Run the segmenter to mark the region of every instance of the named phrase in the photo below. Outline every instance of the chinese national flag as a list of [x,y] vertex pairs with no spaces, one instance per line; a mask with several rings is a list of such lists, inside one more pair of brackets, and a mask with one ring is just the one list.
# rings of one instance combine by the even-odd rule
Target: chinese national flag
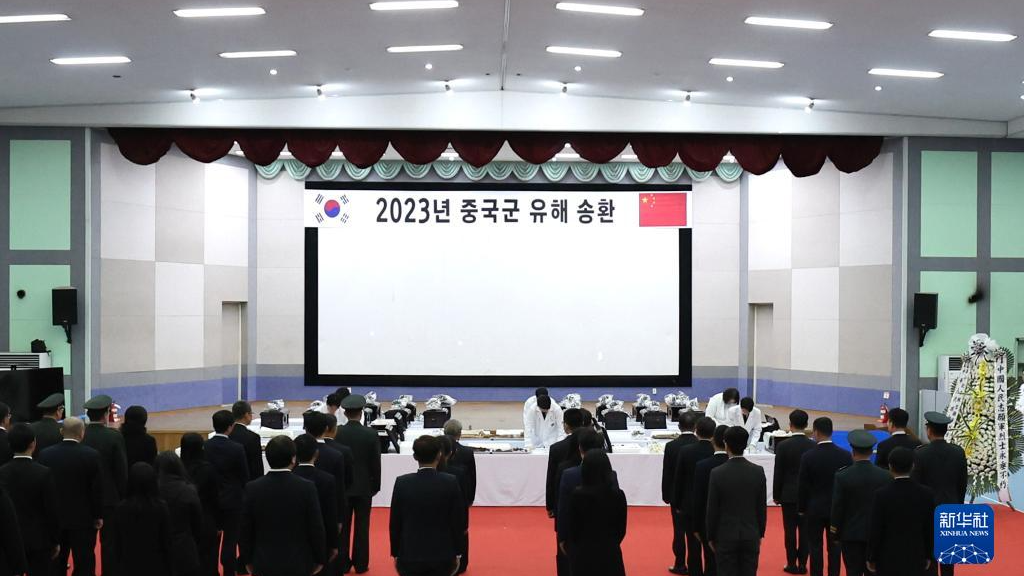
[[688,227],[687,193],[641,193],[639,197],[639,227]]

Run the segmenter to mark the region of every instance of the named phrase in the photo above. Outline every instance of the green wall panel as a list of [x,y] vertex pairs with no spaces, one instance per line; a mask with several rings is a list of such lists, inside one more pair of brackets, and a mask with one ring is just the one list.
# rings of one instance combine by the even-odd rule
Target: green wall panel
[[70,250],[71,145],[67,140],[11,140],[10,145],[10,247],[14,250]]
[[997,152],[992,154],[992,185],[991,252],[993,257],[1024,257],[1024,153],[1005,153]]
[[967,298],[976,290],[976,274],[972,272],[943,272],[929,271],[920,273],[920,292],[938,292],[937,328],[928,332],[924,346],[920,349],[919,366],[921,377],[937,377],[937,356],[962,354],[966,349],[969,338],[976,332],[976,306],[967,302]]
[[[999,344],[1008,348],[1016,354],[1018,353],[1015,340],[1018,336],[1024,338],[1024,273],[997,272],[991,274],[991,299],[990,334]],[[1024,359],[1016,358],[1019,362]]]
[[924,151],[921,160],[921,257],[975,257],[977,252],[977,152]]
[[[51,289],[55,287],[68,286],[70,282],[70,265],[11,265],[9,269],[10,273],[9,298],[10,319],[9,334],[11,351],[29,351],[31,340],[42,339],[52,351],[53,366],[62,366],[66,375],[71,375],[71,354],[62,327],[52,326]],[[26,297],[20,300],[16,294],[18,290],[26,290]]]

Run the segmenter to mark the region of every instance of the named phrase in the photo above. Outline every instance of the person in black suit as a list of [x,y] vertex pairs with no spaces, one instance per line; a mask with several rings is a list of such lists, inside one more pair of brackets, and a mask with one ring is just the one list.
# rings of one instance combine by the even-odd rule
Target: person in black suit
[[391,555],[395,560],[395,567],[400,576],[449,576],[457,571],[460,556],[464,553],[463,545],[466,528],[466,506],[456,478],[436,470],[442,459],[442,447],[439,439],[431,436],[422,436],[413,442],[413,456],[420,468],[416,473],[402,475],[397,478],[393,489],[389,530],[390,534]]
[[189,481],[185,467],[179,456],[171,451],[160,452],[155,460],[158,479],[159,494],[166,505],[169,513],[169,524],[171,548],[174,552],[171,559],[172,573],[176,576],[199,576],[201,568],[199,553],[199,543],[203,529],[203,511],[197,490]]
[[835,473],[842,468],[853,464],[850,453],[836,446],[831,439],[833,432],[833,421],[827,417],[818,417],[813,424],[813,436],[818,446],[802,454],[798,482],[798,509],[803,518],[808,534],[808,545],[810,561],[810,572],[812,576],[822,576],[825,562],[824,554],[827,548],[829,576],[839,576],[841,563],[840,548],[828,533],[832,504],[832,497]]
[[922,444],[920,440],[908,433],[907,428],[909,420],[909,413],[901,408],[895,408],[888,413],[889,420],[887,426],[890,437],[878,443],[876,454],[875,464],[888,473],[888,455],[895,447],[904,447],[913,450]]
[[50,446],[60,443],[62,440],[60,420],[64,419],[64,394],[55,392],[40,402],[37,406],[42,415],[41,419],[31,424],[34,433],[36,437],[36,451],[32,456],[37,459],[40,452]]
[[295,464],[296,447],[294,442],[286,436],[279,436],[272,439],[266,447],[266,455],[270,470],[264,477],[255,480],[246,485],[239,542],[242,556],[246,562],[248,571],[255,576],[308,576],[319,573],[327,561],[326,536],[316,486],[311,482],[291,472]]
[[0,574],[10,574],[21,575],[25,573],[28,567],[23,540],[16,517],[15,507],[5,488],[0,487],[0,517],[4,521],[0,523]]
[[[945,441],[948,425],[952,421],[947,415],[937,412],[926,412],[924,415],[929,443],[916,449],[914,467],[911,477],[920,484],[931,489],[934,494],[936,506],[944,504],[964,504],[968,483],[967,461],[964,450],[959,446]],[[930,570],[932,574],[940,573],[944,576],[952,576],[954,572],[954,565],[935,563]]]
[[[109,416],[113,401],[109,395],[99,395],[91,398],[83,404],[89,421],[82,443],[94,449],[100,454],[102,475],[104,482],[104,517],[108,517],[125,496],[128,472],[126,450],[123,436],[115,429],[110,426]],[[110,566],[117,566],[115,559],[111,555],[112,546],[107,545],[108,539],[112,537],[112,527],[108,524],[100,529],[101,551],[101,565],[104,569],[104,576],[111,576]]]
[[322,448],[315,437],[307,433],[299,436],[295,439],[297,466],[293,469],[294,474],[313,483],[316,487],[321,515],[324,527],[325,541],[325,549],[328,553],[324,571],[325,575],[337,573],[337,566],[334,562],[337,558],[340,540],[340,527],[339,518],[338,491],[336,477],[329,473],[316,467],[320,455],[331,450]]
[[560,464],[575,454],[573,443],[572,433],[583,425],[583,415],[581,409],[571,408],[564,411],[563,416],[563,428],[567,436],[560,440],[551,444],[548,450],[548,458],[545,488],[545,507],[549,518],[555,518],[558,481],[557,472]]
[[808,413],[798,409],[791,412],[789,416],[789,431],[793,434],[780,442],[776,438],[773,485],[773,500],[781,506],[784,531],[784,540],[787,564],[782,571],[792,574],[807,574],[806,566],[808,551],[806,526],[798,508],[798,489],[801,459],[803,454],[815,447],[815,442],[806,436],[805,430],[808,423]]
[[232,405],[231,412],[236,422],[229,435],[230,439],[242,445],[245,451],[250,481],[264,475],[264,466],[262,446],[260,436],[247,428],[254,418],[250,403],[243,401],[237,401]]
[[354,566],[356,573],[365,573],[368,569],[370,554],[369,546],[370,518],[372,498],[379,492],[381,483],[381,461],[380,442],[376,431],[362,424],[361,420],[366,402],[362,395],[351,394],[342,400],[342,407],[348,420],[346,424],[338,428],[336,439],[338,443],[351,448],[353,455],[353,481],[347,492],[349,510],[343,520],[342,546],[339,552],[343,571],[350,566]]
[[[476,497],[477,475],[474,449],[460,444],[462,433],[462,423],[458,420],[452,419],[445,423],[443,430],[445,435],[453,440],[454,452],[449,462],[451,465],[460,467],[464,472],[464,492],[467,508],[472,507]],[[458,574],[465,573],[468,568],[469,561],[468,528],[467,526],[465,551],[461,559]]]
[[338,421],[336,416],[332,414],[325,414],[324,416],[327,426],[326,432],[322,439],[327,448],[337,451],[344,456],[345,474],[344,488],[347,494],[348,489],[352,486],[354,479],[354,456],[351,448],[340,443],[336,440],[338,425]]
[[935,566],[932,558],[935,496],[932,491],[911,479],[915,456],[907,447],[896,447],[889,453],[889,466],[893,481],[876,492],[871,509],[868,551],[866,567],[876,576],[922,576]]
[[197,536],[197,551],[199,556],[200,576],[219,576],[219,551],[220,537],[218,533],[220,522],[220,501],[221,483],[219,475],[213,465],[208,462],[205,457],[203,437],[196,433],[187,433],[182,436],[180,443],[180,454],[189,480],[196,489],[202,508],[202,525]]
[[40,452],[38,462],[51,470],[57,489],[57,506],[61,533],[60,538],[60,553],[54,561],[53,573],[60,574],[66,572],[69,554],[74,560],[73,576],[95,576],[95,552],[97,531],[103,526],[103,501],[104,489],[99,452],[81,443],[84,436],[85,426],[83,421],[74,417],[65,418],[63,429],[63,441]]
[[[159,576],[172,576],[172,556],[179,554],[179,550],[172,550],[170,516],[166,505],[160,497],[156,472],[150,464],[140,462],[133,465],[129,471],[125,499],[114,509],[109,520],[109,545],[112,549],[104,552],[104,562],[108,556],[114,561],[115,573],[121,576],[144,574]],[[104,566],[104,574],[109,573],[109,566]]]
[[12,417],[10,408],[7,404],[0,402],[0,466],[10,462],[14,454],[11,448],[7,437],[11,422]]
[[732,426],[723,434],[729,459],[710,473],[706,519],[708,541],[715,554],[718,574],[722,576],[756,576],[759,558],[761,539],[765,536],[767,517],[767,485],[763,468],[742,457],[750,436],[746,429],[741,426]]
[[[680,435],[666,444],[664,448],[661,489],[663,503],[671,504],[672,495],[678,458],[678,452],[682,447],[696,443],[698,439],[694,432],[695,425],[698,417],[696,412],[689,411],[679,413],[678,420]],[[686,561],[686,541],[685,532],[680,526],[680,518],[674,507],[669,505],[673,528],[673,535],[672,548],[674,559],[673,565],[669,568],[669,572],[682,575],[687,574]]]
[[235,424],[233,414],[225,409],[213,413],[212,422],[215,434],[205,442],[204,450],[206,458],[216,470],[220,478],[221,490],[219,498],[220,512],[220,524],[222,532],[220,552],[221,567],[224,575],[230,576],[238,571],[238,538],[245,487],[249,480],[249,471],[244,448],[229,438]]
[[[582,460],[586,453],[592,450],[598,450],[605,449],[604,442],[602,435],[591,428],[584,428],[576,432],[579,449],[579,458],[580,464],[567,468],[562,472],[559,489],[558,508],[556,512],[555,523],[557,538],[560,550],[567,546],[569,518],[569,506],[572,494],[575,489],[582,485],[582,472],[581,468]],[[617,475],[613,469],[611,475],[613,485],[618,489]]]
[[849,441],[852,448],[853,464],[838,471],[835,476],[830,526],[831,536],[840,542],[843,562],[846,569],[846,576],[866,576],[866,550],[869,537],[869,516],[873,499],[876,492],[891,481],[889,473],[878,468],[871,463],[872,449],[876,441],[873,435],[865,430],[854,430],[849,433]]
[[[56,486],[51,471],[46,467],[33,461],[32,457],[35,447],[35,437],[30,426],[23,423],[13,425],[8,435],[10,446],[14,454],[12,461],[0,467],[0,485],[11,498],[17,518],[17,523],[24,545],[28,576],[47,576],[51,571],[53,559],[59,554],[59,544],[60,529],[58,518]],[[5,541],[10,522],[1,522],[0,527],[5,530]],[[16,571],[0,572],[0,574],[11,574],[20,572]],[[2,518],[9,519],[9,515],[2,513]]]
[[341,519],[349,508],[345,491],[347,486],[351,481],[353,472],[347,468],[345,458],[341,449],[348,449],[336,445],[336,449],[328,448],[325,436],[327,432],[329,415],[316,412],[308,414],[305,420],[305,429],[318,445],[319,454],[315,463],[316,468],[332,475],[337,493],[334,499],[337,508],[336,517]]
[[709,544],[707,533],[707,498],[711,471],[728,461],[728,455],[725,442],[725,433],[729,427],[725,425],[718,425],[715,430],[713,438],[713,444],[715,451],[713,455],[698,462],[695,468],[694,476],[692,506],[689,515],[689,528],[700,544],[703,558],[702,567],[705,576],[717,576],[717,566],[714,551]]
[[571,573],[578,575],[595,576],[625,576],[625,571],[620,544],[626,535],[627,515],[627,505],[625,495],[618,485],[607,454],[604,448],[590,450],[585,453],[580,466],[581,485],[570,494],[565,530],[565,552],[570,561]]
[[697,463],[713,455],[715,451],[712,441],[716,425],[714,419],[702,416],[696,423],[695,428],[698,442],[679,448],[671,504],[679,518],[678,526],[683,532],[682,537],[686,539],[687,554],[686,563],[688,573],[692,576],[702,576],[703,570],[701,544],[690,524],[690,512],[693,507],[693,485]]
[[130,406],[125,412],[120,431],[124,440],[127,465],[131,466],[137,462],[143,462],[153,465],[157,454],[157,445],[155,439],[147,433],[146,426],[148,419],[148,414],[145,408],[141,406]]

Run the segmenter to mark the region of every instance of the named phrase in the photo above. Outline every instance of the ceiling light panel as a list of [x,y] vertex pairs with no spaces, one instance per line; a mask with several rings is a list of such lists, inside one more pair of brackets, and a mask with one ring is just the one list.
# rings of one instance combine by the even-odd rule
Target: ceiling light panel
[[1011,34],[1001,33],[979,32],[951,30],[940,30],[930,31],[929,36],[935,38],[994,42],[1007,42],[1015,40],[1017,36]]
[[611,58],[617,58],[622,56],[621,52],[617,50],[589,48],[554,46],[547,46],[546,51],[550,53],[572,55]]
[[428,45],[406,46],[391,46],[386,49],[388,53],[412,53],[435,52],[458,51],[463,49],[463,45],[459,44],[446,44],[442,45]]
[[579,3],[563,2],[558,2],[555,6],[558,10],[587,13],[606,15],[625,16],[629,16],[634,17],[641,16],[646,12],[642,9],[633,7]]
[[943,77],[945,73],[932,71],[894,69],[881,68],[872,68],[867,72],[872,75],[898,77],[928,79],[935,79]]
[[766,17],[758,17],[752,16],[745,19],[746,24],[762,26],[778,27],[802,29],[813,30],[827,30],[833,26],[831,22]]
[[53,64],[62,65],[90,65],[119,64],[130,63],[131,61],[128,57],[122,56],[93,56],[89,57],[66,57],[54,58],[50,60]]
[[36,23],[47,22],[55,22],[68,21],[71,19],[65,14],[36,14],[32,15],[22,15],[0,16],[0,24]]
[[225,17],[257,16],[267,14],[262,7],[230,7],[228,8],[181,9],[173,11],[174,15],[183,18],[202,18]]
[[409,1],[390,1],[374,2],[369,4],[370,9],[376,11],[397,11],[420,10],[443,9],[451,9],[459,7],[459,2],[454,0],[411,0]]
[[785,65],[780,62],[742,59],[720,58],[710,58],[709,64],[720,66],[745,67],[768,69],[777,69],[781,68]]
[[289,57],[297,55],[297,52],[293,50],[266,50],[262,51],[252,51],[228,52],[220,53],[219,56],[223,58],[230,59],[261,58]]

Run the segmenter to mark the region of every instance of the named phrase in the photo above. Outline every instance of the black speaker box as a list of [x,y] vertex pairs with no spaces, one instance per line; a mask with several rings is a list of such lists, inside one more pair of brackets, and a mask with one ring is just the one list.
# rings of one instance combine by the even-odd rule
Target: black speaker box
[[915,293],[913,307],[913,324],[915,328],[935,329],[937,326],[937,305],[938,293]]
[[73,287],[52,288],[52,323],[55,326],[70,325],[76,325],[78,322],[77,289]]

